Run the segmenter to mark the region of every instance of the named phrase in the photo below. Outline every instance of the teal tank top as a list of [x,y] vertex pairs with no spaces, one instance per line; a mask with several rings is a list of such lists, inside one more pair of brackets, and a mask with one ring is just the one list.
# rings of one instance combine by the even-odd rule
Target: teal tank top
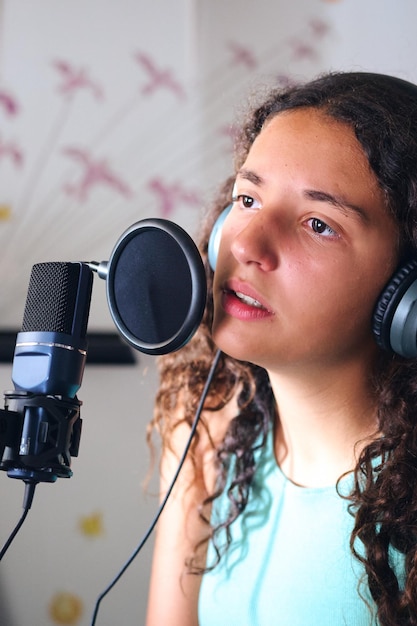
[[[349,543],[354,520],[348,511],[348,502],[337,493],[336,487],[322,488],[304,488],[297,486],[286,478],[277,465],[273,449],[273,437],[271,432],[266,445],[259,455],[254,487],[247,508],[231,526],[233,543],[213,571],[203,576],[199,599],[199,626],[372,626],[378,623],[375,618],[375,607],[366,584],[363,567],[351,553]],[[227,500],[219,498],[213,518],[223,519]],[[339,489],[347,495],[352,487],[352,474],[342,480]],[[214,562],[214,550],[213,545],[209,545],[207,565]]]

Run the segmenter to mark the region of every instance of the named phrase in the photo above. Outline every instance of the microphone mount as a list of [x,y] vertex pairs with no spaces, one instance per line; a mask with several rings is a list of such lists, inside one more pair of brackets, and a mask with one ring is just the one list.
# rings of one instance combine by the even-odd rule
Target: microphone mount
[[0,410],[0,470],[6,471],[9,477],[20,479],[27,483],[54,482],[59,478],[67,478],[72,477],[71,458],[78,455],[82,424],[80,413],[81,402],[76,397],[68,398],[57,396],[48,396],[17,390],[4,393],[4,409]]

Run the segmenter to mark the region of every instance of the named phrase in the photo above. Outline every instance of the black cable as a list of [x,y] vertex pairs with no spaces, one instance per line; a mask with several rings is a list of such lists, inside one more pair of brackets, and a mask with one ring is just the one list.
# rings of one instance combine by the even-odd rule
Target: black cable
[[95,626],[98,613],[101,602],[116,584],[137,556],[150,536],[155,527],[166,504],[182,468],[196,430],[197,426],[210,385],[221,354],[220,349],[216,353],[200,398],[199,402],[191,428],[189,437],[186,444],[177,469],[166,493],[162,502],[159,507],[155,516],[148,529],[139,544],[125,564],[113,580],[97,599],[91,623],[91,626]]
[[1,561],[23,524],[26,518],[31,507],[34,495],[35,490],[37,483],[35,482],[26,482],[25,487],[24,499],[23,504],[23,513],[17,524],[4,545],[0,553],[0,561]]

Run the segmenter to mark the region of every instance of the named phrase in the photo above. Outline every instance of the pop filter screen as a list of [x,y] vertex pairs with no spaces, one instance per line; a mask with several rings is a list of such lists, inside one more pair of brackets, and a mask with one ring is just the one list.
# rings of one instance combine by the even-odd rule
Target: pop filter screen
[[206,282],[204,268],[201,257],[194,243],[187,233],[177,225],[166,220],[148,219],[133,225],[122,236],[116,245],[108,264],[107,289],[109,308],[116,326],[129,343],[137,349],[150,354],[164,354],[178,349],[187,342],[200,324],[206,300]]

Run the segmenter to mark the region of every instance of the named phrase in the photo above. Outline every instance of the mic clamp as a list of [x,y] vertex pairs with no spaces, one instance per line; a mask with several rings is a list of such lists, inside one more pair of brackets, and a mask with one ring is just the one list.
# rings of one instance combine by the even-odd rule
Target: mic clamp
[[5,393],[5,409],[0,411],[0,470],[6,471],[8,476],[30,482],[54,482],[59,478],[67,478],[72,477],[71,458],[78,455],[82,424],[80,409],[82,402],[75,398],[41,395],[18,390]]

